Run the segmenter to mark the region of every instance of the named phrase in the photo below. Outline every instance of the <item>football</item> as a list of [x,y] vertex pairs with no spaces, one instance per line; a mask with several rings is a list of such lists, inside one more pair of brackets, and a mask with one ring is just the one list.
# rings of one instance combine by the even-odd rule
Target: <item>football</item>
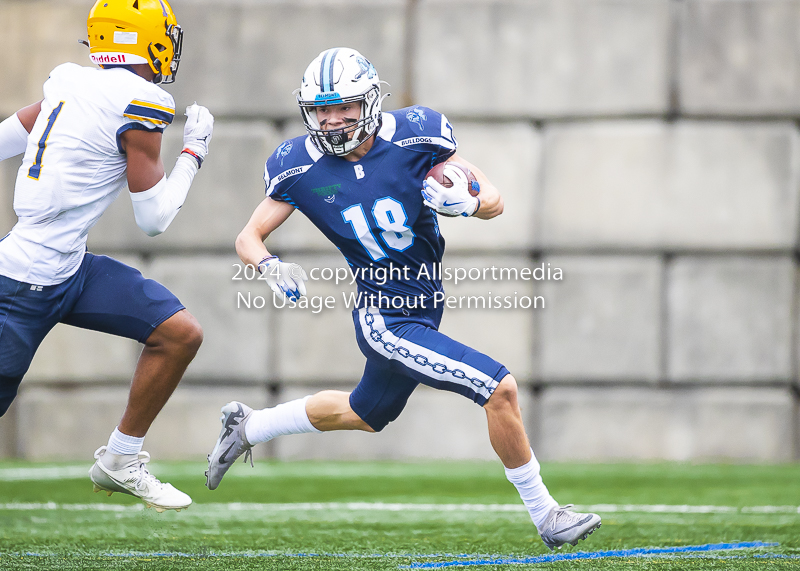
[[451,180],[444,175],[444,168],[447,164],[458,168],[466,174],[469,185],[468,188],[471,196],[477,196],[480,191],[480,187],[474,174],[466,167],[456,162],[443,162],[436,165],[426,174],[425,179],[431,177],[445,187],[451,187],[453,184]]

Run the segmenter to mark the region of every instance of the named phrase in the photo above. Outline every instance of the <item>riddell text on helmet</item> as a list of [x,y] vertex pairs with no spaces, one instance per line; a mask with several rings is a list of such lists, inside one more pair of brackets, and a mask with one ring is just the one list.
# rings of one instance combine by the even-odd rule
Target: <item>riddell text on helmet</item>
[[135,55],[122,53],[101,53],[99,54],[90,54],[90,58],[94,64],[130,64],[147,63],[143,57]]

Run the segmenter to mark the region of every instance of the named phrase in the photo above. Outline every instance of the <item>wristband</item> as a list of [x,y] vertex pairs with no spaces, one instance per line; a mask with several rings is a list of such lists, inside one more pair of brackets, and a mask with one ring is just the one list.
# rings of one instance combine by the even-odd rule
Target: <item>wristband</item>
[[269,255],[260,261],[257,266],[259,272],[263,274],[263,272],[261,269],[262,265],[263,265],[270,260],[275,259],[279,259],[278,256],[274,255]]
[[198,169],[202,167],[203,159],[203,158],[193,151],[187,148],[184,148],[181,152],[181,154],[185,153],[191,156],[196,160],[198,165]]
[[479,197],[476,197],[477,201],[477,205],[475,211],[469,216],[475,216],[478,212],[479,211],[481,206],[481,202]]

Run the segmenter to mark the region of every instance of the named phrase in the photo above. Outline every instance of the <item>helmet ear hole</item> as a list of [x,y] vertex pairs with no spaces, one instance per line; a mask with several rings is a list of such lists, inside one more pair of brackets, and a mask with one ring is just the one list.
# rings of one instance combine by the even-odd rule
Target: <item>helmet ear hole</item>
[[166,50],[167,48],[163,44],[157,43],[153,46],[160,52],[162,52]]
[[139,10],[139,0],[134,0],[133,5],[132,4],[133,9]]
[[159,58],[157,57],[152,48],[153,48],[154,44],[150,44],[147,49],[152,63],[152,65],[157,73],[160,74],[162,73],[162,64]]

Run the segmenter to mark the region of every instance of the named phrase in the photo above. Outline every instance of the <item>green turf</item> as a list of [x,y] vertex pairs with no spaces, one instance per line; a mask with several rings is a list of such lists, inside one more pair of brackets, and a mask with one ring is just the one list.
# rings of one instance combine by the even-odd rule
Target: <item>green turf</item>
[[[234,511],[210,504],[247,503],[343,502],[519,504],[519,499],[497,463],[258,463],[254,469],[239,463],[215,493],[204,489],[203,463],[154,465],[153,472],[190,494],[196,503],[186,512],[157,514],[151,510],[91,511],[0,509],[0,570],[9,569],[299,569],[396,569],[409,564],[502,557],[526,558],[548,553],[524,512],[285,510]],[[725,542],[775,541],[779,546],[732,552],[713,552],[689,558],[682,553],[669,558],[622,558],[454,568],[482,570],[497,569],[800,569],[800,514],[715,513],[711,514],[602,513],[604,526],[587,541],[558,553],[696,545]],[[656,504],[733,506],[800,506],[800,465],[756,466],[667,464],[590,465],[545,464],[542,473],[555,498],[579,504]],[[38,466],[17,462],[0,462],[0,506],[16,502],[72,504],[140,505],[131,497],[91,493],[91,483],[85,478],[32,481],[2,481],[3,469]],[[786,559],[755,557],[759,555],[786,555]]]

